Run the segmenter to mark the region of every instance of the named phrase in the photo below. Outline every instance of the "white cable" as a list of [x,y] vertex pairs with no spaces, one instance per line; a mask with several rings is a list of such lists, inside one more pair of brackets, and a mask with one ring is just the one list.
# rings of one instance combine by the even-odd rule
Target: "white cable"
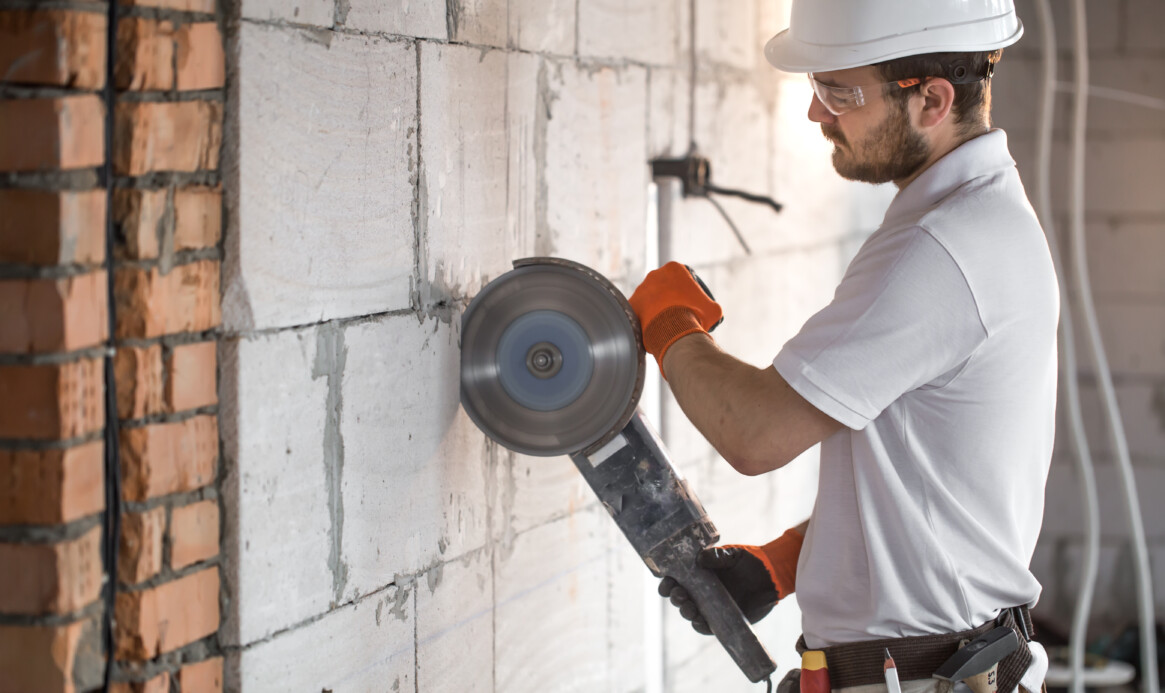
[[1088,333],[1088,341],[1096,366],[1096,374],[1123,485],[1133,548],[1138,605],[1140,614],[1141,674],[1144,693],[1159,693],[1154,608],[1148,552],[1132,464],[1093,303],[1087,264],[1087,254],[1084,230],[1084,148],[1089,71],[1087,47],[1085,0],[1073,0],[1073,20],[1075,44],[1075,95],[1072,128],[1071,197],[1071,256],[1076,274],[1078,294]]
[[[1158,110],[1165,110],[1165,99],[1158,98],[1124,90],[1120,90],[1096,85],[1088,85],[1089,95],[1096,98],[1101,98],[1130,104]],[[1056,82],[1056,89],[1063,92],[1070,93],[1075,92],[1075,84],[1066,82]]]
[[1064,277],[1063,259],[1060,252],[1051,199],[1051,156],[1056,78],[1056,42],[1050,0],[1038,0],[1037,9],[1043,43],[1042,78],[1037,136],[1037,212],[1048,240],[1049,247],[1056,269],[1061,301],[1061,316],[1059,334],[1062,358],[1061,375],[1070,426],[1073,457],[1076,463],[1085,519],[1085,541],[1084,562],[1069,639],[1070,687],[1072,693],[1084,693],[1084,652],[1099,563],[1099,524],[1098,497],[1090,448],[1085,431],[1079,396],[1077,357],[1075,348],[1073,318]]

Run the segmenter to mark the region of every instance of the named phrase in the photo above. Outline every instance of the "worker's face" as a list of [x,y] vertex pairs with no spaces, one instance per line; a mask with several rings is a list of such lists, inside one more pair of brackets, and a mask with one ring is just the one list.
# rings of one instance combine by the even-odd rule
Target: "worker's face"
[[[882,89],[866,89],[867,101],[863,107],[835,116],[814,96],[808,115],[811,121],[820,123],[823,133],[835,146],[832,157],[834,167],[841,176],[850,180],[872,183],[882,183],[908,179],[927,161],[930,151],[926,138],[913,126],[906,104],[896,99],[887,98]],[[874,85],[885,81],[872,66],[814,74],[820,82],[834,86],[857,86]]]

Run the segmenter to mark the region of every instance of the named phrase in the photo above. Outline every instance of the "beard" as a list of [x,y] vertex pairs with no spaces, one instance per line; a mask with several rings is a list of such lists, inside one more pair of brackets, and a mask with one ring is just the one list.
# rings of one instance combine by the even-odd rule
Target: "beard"
[[850,145],[841,131],[830,128],[822,124],[822,132],[835,146],[832,156],[832,163],[839,175],[849,180],[877,184],[906,179],[918,171],[928,159],[930,150],[923,136],[912,127],[904,105],[895,101],[883,122],[872,129],[870,136],[855,145]]

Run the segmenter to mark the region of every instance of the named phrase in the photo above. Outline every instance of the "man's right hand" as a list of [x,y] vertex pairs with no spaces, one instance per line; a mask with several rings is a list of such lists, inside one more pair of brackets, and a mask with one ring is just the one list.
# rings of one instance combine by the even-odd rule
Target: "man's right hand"
[[[776,540],[764,546],[731,545],[705,548],[697,557],[697,565],[716,574],[750,623],[755,623],[768,614],[779,600],[794,591],[796,568],[803,537],[796,529],[790,529]],[[669,599],[679,610],[682,617],[691,622],[694,629],[701,634],[712,635],[711,631],[705,618],[687,591],[672,577],[663,577],[658,589],[660,595]]]

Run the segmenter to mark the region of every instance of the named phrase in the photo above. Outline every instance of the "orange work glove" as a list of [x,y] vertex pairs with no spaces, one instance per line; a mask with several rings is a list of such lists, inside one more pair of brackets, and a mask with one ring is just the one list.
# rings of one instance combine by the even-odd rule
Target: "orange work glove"
[[630,298],[630,303],[640,321],[646,351],[656,357],[661,369],[664,355],[669,347],[681,337],[698,332],[708,333],[723,320],[722,308],[715,301],[707,289],[689,267],[676,262],[671,262],[649,273]]
[[[795,529],[789,529],[778,539],[763,546],[731,545],[705,548],[697,557],[697,565],[715,573],[750,623],[755,623],[768,614],[778,601],[794,591],[796,569],[803,538]],[[671,577],[664,577],[659,586],[659,593],[679,608],[681,616],[690,621],[697,632],[711,635],[706,619],[683,587]]]

